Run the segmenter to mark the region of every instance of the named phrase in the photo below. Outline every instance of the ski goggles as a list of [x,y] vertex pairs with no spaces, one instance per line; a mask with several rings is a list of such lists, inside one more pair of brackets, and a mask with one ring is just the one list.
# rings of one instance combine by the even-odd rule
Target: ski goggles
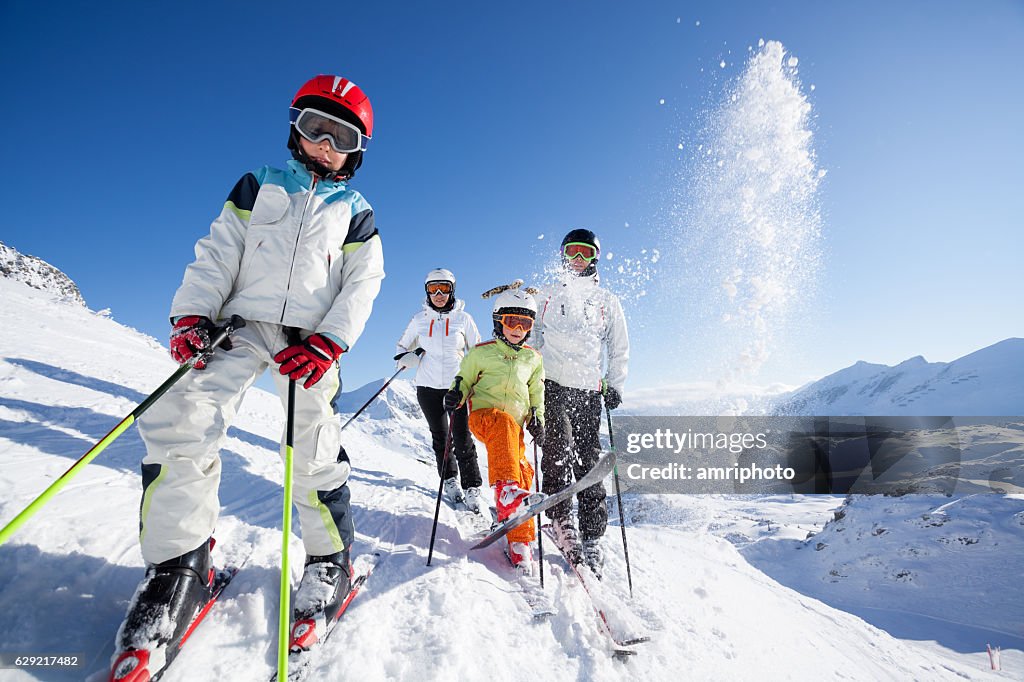
[[300,135],[311,142],[318,143],[326,138],[334,150],[339,153],[351,153],[359,151],[365,151],[370,138],[366,136],[353,124],[315,109],[299,109],[292,107],[290,111],[290,119]]
[[426,284],[426,291],[429,295],[433,295],[437,293],[451,294],[453,289],[452,284],[448,282],[433,282]]
[[510,329],[520,329],[528,333],[532,328],[534,321],[531,317],[525,315],[508,313],[510,314],[504,314],[496,315],[495,319],[499,321],[506,327]]
[[567,260],[571,260],[578,257],[588,262],[595,260],[598,256],[598,252],[595,246],[590,244],[579,242],[569,242],[563,247],[563,252]]

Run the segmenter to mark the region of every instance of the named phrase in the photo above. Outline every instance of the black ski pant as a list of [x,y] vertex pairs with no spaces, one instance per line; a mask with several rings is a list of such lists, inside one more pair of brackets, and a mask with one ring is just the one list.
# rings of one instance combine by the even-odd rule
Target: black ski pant
[[[600,392],[563,386],[551,380],[545,380],[544,414],[545,434],[541,464],[544,493],[553,494],[589,472],[601,455],[599,433],[602,405]],[[602,482],[577,493],[579,529],[582,540],[596,539],[602,537],[607,527],[606,491]],[[572,501],[569,500],[546,511],[549,518],[556,519],[570,514]]]
[[417,398],[422,411],[428,423],[432,438],[432,447],[435,455],[438,473],[442,479],[448,479],[459,474],[462,488],[479,487],[483,484],[479,469],[476,449],[468,427],[468,406],[464,404],[452,414],[452,451],[443,472],[444,454],[448,431],[448,416],[443,407],[443,399],[447,390],[421,386],[417,386]]

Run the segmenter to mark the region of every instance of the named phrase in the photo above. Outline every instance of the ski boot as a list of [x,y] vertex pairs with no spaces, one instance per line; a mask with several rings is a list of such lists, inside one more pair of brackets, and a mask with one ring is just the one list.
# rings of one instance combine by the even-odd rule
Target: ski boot
[[536,563],[533,559],[530,543],[516,542],[509,541],[507,551],[508,558],[520,577],[532,577],[536,572]]
[[136,591],[124,622],[119,631],[111,675],[111,681],[146,680],[159,674],[170,662],[177,653],[195,618],[211,598],[214,575],[210,553],[215,541],[211,538],[196,549],[174,558],[147,567],[146,576]]
[[464,501],[465,497],[458,480],[455,476],[450,478],[445,479],[443,483],[443,495],[452,505],[456,505],[459,503]]
[[570,514],[554,518],[552,522],[552,529],[555,541],[570,563],[575,566],[580,565],[584,560],[582,547],[578,530],[577,530]]
[[465,489],[464,503],[467,509],[472,512],[478,514],[482,513],[481,498],[481,489],[478,485],[474,487],[470,487]]
[[309,650],[326,635],[328,624],[336,619],[351,589],[352,568],[348,548],[330,555],[307,557],[303,576],[295,596],[293,612],[293,624],[291,633],[290,650],[294,652]]
[[604,556],[603,551],[600,545],[600,538],[585,539],[582,544],[582,552],[584,561],[593,573],[596,578],[601,579],[602,575]]
[[495,493],[497,513],[497,520],[501,522],[522,512],[529,507],[542,501],[547,496],[542,493],[532,493],[528,490],[522,489],[516,481],[498,481],[495,485]]

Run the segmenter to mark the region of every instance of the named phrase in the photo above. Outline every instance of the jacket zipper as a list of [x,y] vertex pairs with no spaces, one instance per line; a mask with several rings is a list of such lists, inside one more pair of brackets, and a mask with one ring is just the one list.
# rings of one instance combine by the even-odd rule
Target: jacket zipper
[[299,242],[301,238],[301,232],[304,225],[304,221],[314,195],[318,180],[318,176],[312,174],[312,181],[306,203],[300,218],[296,239],[294,244],[286,290],[285,300],[282,307],[281,322],[283,324],[288,303],[291,283],[293,275],[296,255]]

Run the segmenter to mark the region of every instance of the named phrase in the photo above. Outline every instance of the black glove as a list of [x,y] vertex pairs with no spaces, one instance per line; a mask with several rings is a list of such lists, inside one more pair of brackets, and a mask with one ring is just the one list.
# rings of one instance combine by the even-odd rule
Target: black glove
[[527,430],[531,435],[536,444],[542,446],[545,438],[545,429],[541,420],[534,413],[527,425]]
[[604,392],[604,404],[608,410],[614,410],[621,404],[622,400],[620,393],[612,386],[606,384]]
[[454,412],[459,406],[462,401],[462,396],[461,391],[455,389],[451,389],[444,394],[443,403],[444,410],[448,412]]

